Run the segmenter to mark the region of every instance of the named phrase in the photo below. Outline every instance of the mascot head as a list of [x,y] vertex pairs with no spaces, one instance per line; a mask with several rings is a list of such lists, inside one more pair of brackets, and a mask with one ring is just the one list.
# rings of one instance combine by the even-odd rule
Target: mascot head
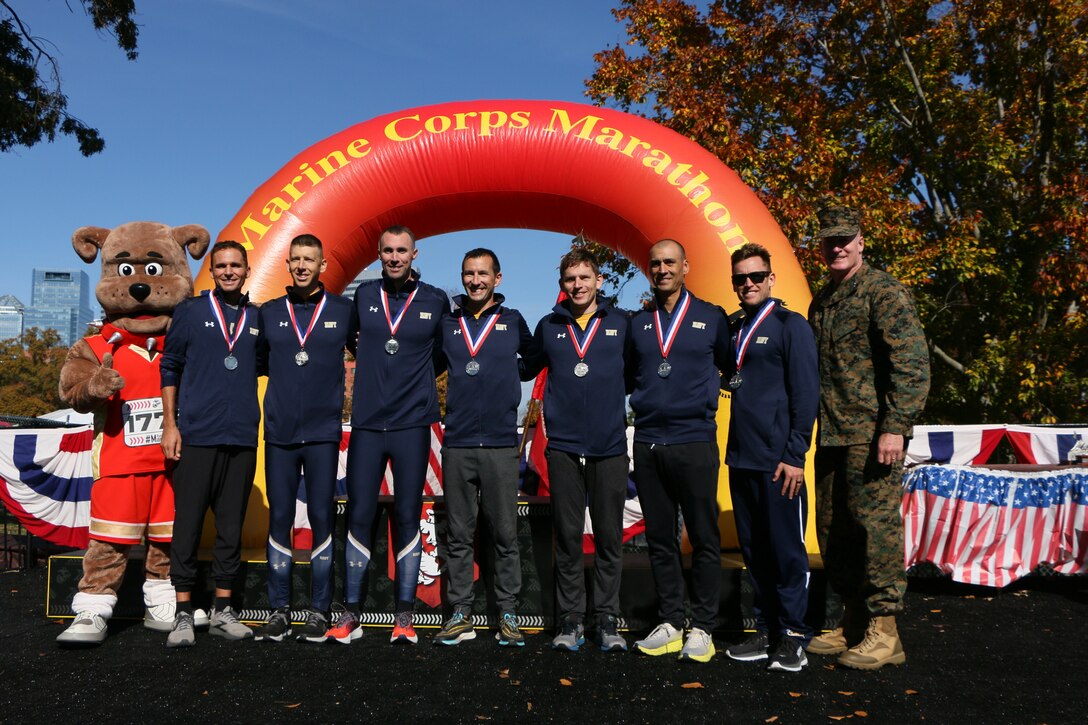
[[160,335],[166,333],[174,307],[193,293],[192,277],[185,255],[186,250],[193,259],[200,259],[210,244],[210,234],[204,227],[197,225],[174,227],[152,222],[130,222],[112,229],[89,226],[82,227],[73,234],[73,245],[78,255],[87,263],[93,263],[101,250],[101,278],[96,287],[96,297],[105,313],[107,321],[116,327],[138,335]]

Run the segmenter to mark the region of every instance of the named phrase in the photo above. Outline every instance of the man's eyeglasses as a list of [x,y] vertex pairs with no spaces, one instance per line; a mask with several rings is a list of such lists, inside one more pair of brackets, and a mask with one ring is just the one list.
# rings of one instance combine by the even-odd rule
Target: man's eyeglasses
[[750,279],[755,284],[762,284],[768,278],[771,273],[770,271],[758,271],[756,272],[733,274],[731,279],[733,286],[739,287],[745,284],[746,280]]

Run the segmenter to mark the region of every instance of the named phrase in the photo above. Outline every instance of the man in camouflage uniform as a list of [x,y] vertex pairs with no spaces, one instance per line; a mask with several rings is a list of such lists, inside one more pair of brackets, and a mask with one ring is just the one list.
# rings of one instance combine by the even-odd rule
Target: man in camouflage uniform
[[866,264],[862,258],[864,244],[857,211],[843,206],[824,206],[818,213],[820,241],[830,280],[813,299],[808,317],[817,338],[820,375],[819,435],[815,462],[817,535],[829,582],[846,606],[843,626],[810,641],[809,653],[839,655],[838,662],[847,667],[870,670],[906,661],[894,618],[902,609],[907,584],[904,566],[904,545],[900,513],[902,462],[914,421],[923,408],[929,386],[929,357],[924,335],[910,292],[893,277]]

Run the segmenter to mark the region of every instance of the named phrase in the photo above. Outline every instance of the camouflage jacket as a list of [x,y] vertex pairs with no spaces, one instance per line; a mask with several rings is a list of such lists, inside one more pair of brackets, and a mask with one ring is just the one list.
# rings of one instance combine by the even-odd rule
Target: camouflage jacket
[[817,338],[820,377],[819,446],[866,445],[884,432],[910,436],[914,422],[923,409],[929,387],[929,357],[924,333],[910,292],[890,275],[864,264],[855,274],[840,284],[830,282],[816,294],[810,306],[808,318]]

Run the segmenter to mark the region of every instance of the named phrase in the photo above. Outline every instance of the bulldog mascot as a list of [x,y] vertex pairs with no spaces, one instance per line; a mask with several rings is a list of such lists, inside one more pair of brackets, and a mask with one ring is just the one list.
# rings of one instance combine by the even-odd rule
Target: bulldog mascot
[[56,640],[63,645],[98,645],[106,638],[106,624],[114,610],[131,546],[146,542],[144,597],[146,609],[144,625],[153,630],[170,631],[175,616],[175,594],[169,578],[169,552],[174,514],[173,492],[160,445],[163,413],[159,372],[160,352],[175,306],[193,294],[192,278],[185,253],[198,260],[207,249],[211,238],[207,229],[196,225],[173,227],[151,222],[130,222],[114,229],[84,226],[73,234],[74,251],[88,264],[101,255],[101,279],[95,293],[107,320],[100,333],[78,341],[69,351],[60,375],[60,397],[78,412],[94,412],[95,433],[88,550],[83,560],[83,574],[72,603],[75,620]]

